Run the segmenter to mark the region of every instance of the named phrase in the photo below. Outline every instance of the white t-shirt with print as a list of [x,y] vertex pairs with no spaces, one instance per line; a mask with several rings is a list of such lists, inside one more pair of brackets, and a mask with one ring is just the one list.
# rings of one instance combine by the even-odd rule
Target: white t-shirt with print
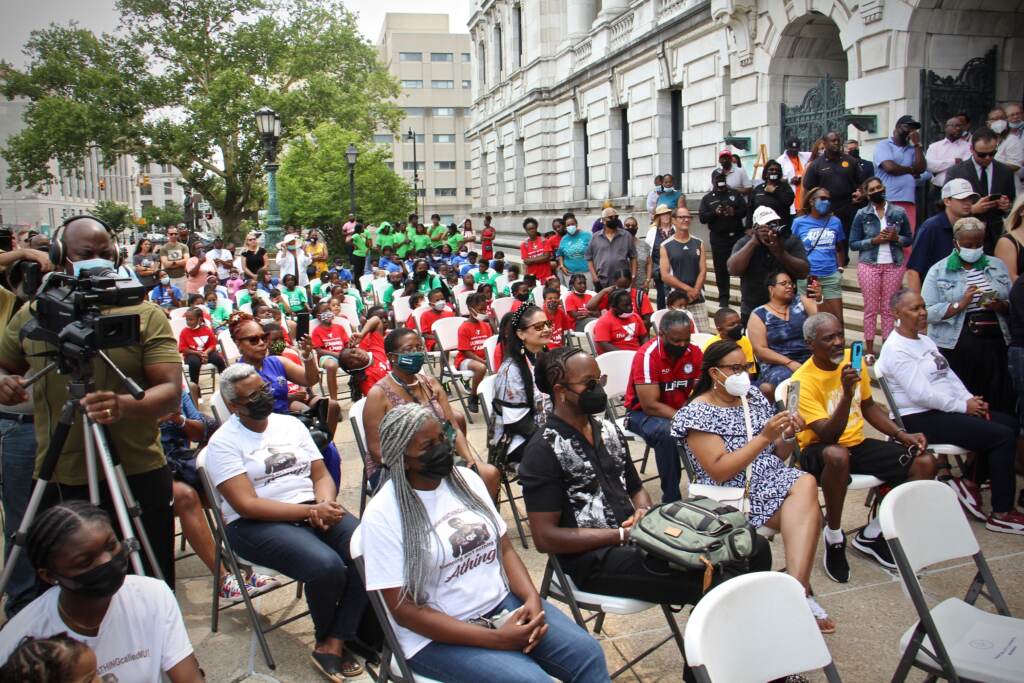
[[173,594],[164,581],[142,576],[128,575],[123,585],[113,597],[96,636],[86,636],[77,633],[61,619],[58,608],[59,586],[49,589],[18,613],[0,632],[0,662],[6,661],[24,637],[45,638],[61,633],[86,644],[96,653],[99,678],[125,682],[134,681],[160,681],[162,675],[193,653],[180,610]]
[[[212,249],[206,253],[207,258],[211,263],[218,260],[223,261],[232,261],[233,259],[230,251],[224,248],[219,249]],[[216,264],[218,279],[223,280],[227,279],[230,273],[230,269],[220,265]]]
[[[244,473],[252,483],[258,497],[286,503],[301,503],[315,500],[313,484],[310,474],[312,461],[323,460],[305,425],[296,418],[288,415],[270,414],[266,431],[261,433],[248,430],[235,414],[213,434],[207,447],[206,469],[215,486]],[[239,518],[239,514],[224,499],[221,509],[227,524]]]
[[[506,525],[496,510],[480,477],[469,469],[459,467],[458,471],[497,521],[497,532],[484,516],[467,508],[456,496],[445,480],[433,491],[415,491],[425,508],[433,530],[429,550],[426,554],[434,570],[428,575],[427,605],[460,621],[490,613],[508,593],[497,557],[497,547],[506,531]],[[380,590],[405,586],[402,523],[393,483],[390,479],[369,502],[361,521],[367,590]],[[428,638],[401,626],[388,614],[407,659],[432,642]]]

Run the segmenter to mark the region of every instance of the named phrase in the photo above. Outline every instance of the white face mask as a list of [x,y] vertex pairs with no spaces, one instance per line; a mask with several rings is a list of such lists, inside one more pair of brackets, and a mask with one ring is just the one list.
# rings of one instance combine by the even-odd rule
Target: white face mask
[[964,262],[973,264],[979,260],[984,254],[983,248],[964,248],[958,244],[957,249],[960,257]]
[[997,120],[989,122],[989,126],[993,132],[1001,135],[1007,128],[1007,121],[1003,120]]
[[745,372],[740,373],[728,376],[722,384],[727,393],[735,397],[742,397],[747,394],[751,386],[749,373]]
[[445,306],[445,301],[441,300],[431,304],[432,308],[436,311],[440,311],[444,310]]

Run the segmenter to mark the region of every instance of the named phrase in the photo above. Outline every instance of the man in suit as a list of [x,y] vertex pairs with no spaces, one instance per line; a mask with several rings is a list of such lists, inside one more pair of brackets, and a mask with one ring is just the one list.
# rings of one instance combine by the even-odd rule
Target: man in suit
[[974,132],[971,143],[971,157],[950,169],[947,173],[947,181],[956,178],[966,179],[980,197],[972,206],[972,215],[982,220],[987,227],[984,245],[985,253],[990,255],[994,253],[995,244],[1002,232],[1003,221],[1016,197],[1016,190],[1012,172],[1008,166],[994,159],[1000,139],[995,132],[987,128],[982,128]]

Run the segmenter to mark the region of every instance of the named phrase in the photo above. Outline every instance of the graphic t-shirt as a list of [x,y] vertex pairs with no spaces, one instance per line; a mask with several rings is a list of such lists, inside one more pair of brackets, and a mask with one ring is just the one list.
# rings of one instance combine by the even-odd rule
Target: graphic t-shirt
[[[414,490],[424,508],[431,527],[427,535],[429,545],[420,553],[430,568],[425,591],[429,607],[461,621],[491,612],[509,592],[502,576],[497,554],[498,545],[506,531],[505,523],[495,508],[482,480],[471,470],[459,467],[459,472],[482,505],[490,512],[493,522],[458,499],[445,480],[433,491]],[[402,522],[393,483],[389,479],[370,500],[361,521],[367,590],[381,590],[405,586]],[[432,642],[427,637],[398,625],[389,612],[388,618],[408,659]]]
[[6,661],[24,637],[44,638],[62,633],[89,646],[96,653],[97,671],[101,681],[160,681],[163,673],[169,670],[193,653],[180,610],[173,594],[165,582],[157,579],[129,574],[122,586],[113,597],[96,636],[81,635],[62,620],[58,607],[59,587],[52,587],[24,608],[5,625],[0,643],[0,661]]
[[[846,349],[843,361],[838,368],[832,371],[825,371],[816,366],[813,358],[808,359],[792,376],[792,381],[800,381],[799,413],[807,425],[822,419],[831,419],[842,396],[841,369],[850,363],[850,350]],[[861,408],[861,401],[872,396],[869,376],[866,365],[861,370],[861,380],[855,389],[846,428],[838,441],[839,445],[849,447],[856,446],[864,440],[864,419]],[[798,434],[799,447],[803,448],[820,440],[816,433],[809,427]]]
[[157,284],[150,292],[148,298],[162,308],[170,309],[175,307],[177,301],[184,301],[184,296],[179,288],[173,285],[167,285]]
[[296,286],[293,290],[289,290],[286,288],[281,290],[282,295],[287,299],[289,307],[295,312],[300,312],[308,309],[308,299],[305,288]]
[[330,325],[319,325],[311,332],[311,339],[314,349],[322,350],[334,354],[338,354],[344,349],[350,338],[347,332],[341,325],[332,324]]
[[563,302],[564,309],[567,313],[571,313],[575,311],[586,310],[586,304],[593,298],[593,294],[580,294],[572,290],[565,298]]
[[[235,414],[213,434],[207,447],[206,467],[215,486],[243,473],[249,478],[259,498],[297,504],[314,501],[315,496],[310,472],[312,461],[323,460],[307,429],[297,418],[288,415],[270,414],[265,432],[252,432],[243,425]],[[241,517],[225,499],[222,503],[222,511],[228,524]]]
[[[520,248],[521,256],[525,263],[525,259],[540,256],[546,252],[550,255],[551,251],[549,240],[539,236],[532,240],[527,240],[521,243]],[[528,264],[526,266],[526,274],[531,274],[536,276],[538,282],[542,282],[553,275],[550,260],[544,262]]]
[[838,218],[833,215],[821,218],[815,218],[806,214],[795,219],[791,229],[794,235],[798,237],[804,246],[810,266],[810,274],[818,276],[826,276],[835,273],[838,267],[836,252],[836,245],[846,240],[846,236],[842,225]]
[[384,339],[381,333],[374,330],[363,337],[358,346],[371,355],[371,364],[364,370],[365,378],[360,384],[361,391],[365,397],[371,388],[382,378],[390,372],[391,368],[384,347]]
[[547,348],[552,349],[565,344],[565,335],[575,329],[575,323],[566,313],[560,305],[554,313],[553,313],[545,307],[544,311],[548,318],[552,323],[551,337]]
[[[156,253],[161,257],[173,261],[178,261],[188,259],[188,254],[185,244],[178,242],[173,244],[168,242],[160,246]],[[184,277],[186,273],[184,265],[180,266],[165,268],[169,277],[176,278]]]
[[490,324],[486,321],[468,320],[460,325],[458,332],[458,353],[455,360],[456,369],[461,367],[461,363],[469,358],[462,352],[471,351],[481,358],[485,358],[484,342],[493,334]]
[[660,338],[656,337],[644,345],[634,357],[624,400],[625,406],[630,410],[642,410],[636,390],[636,385],[645,385],[658,384],[660,389],[660,401],[678,410],[686,403],[700,375],[703,356],[702,351],[692,344],[688,345],[684,353],[675,358],[664,353]]
[[973,397],[951,368],[947,359],[941,353],[933,340],[923,334],[913,340],[893,331],[886,340],[875,367],[876,372],[887,379],[896,408],[902,417],[930,410],[954,413],[966,413],[968,401]]
[[216,337],[210,327],[205,325],[201,325],[197,328],[193,329],[186,326],[182,331],[179,337],[178,351],[183,354],[189,352],[195,353],[203,351],[209,351],[214,349],[216,345]]
[[639,338],[646,335],[646,328],[641,318],[635,312],[627,319],[620,318],[611,310],[607,310],[598,320],[594,327],[593,336],[595,342],[606,342],[610,343],[620,350],[639,350]]

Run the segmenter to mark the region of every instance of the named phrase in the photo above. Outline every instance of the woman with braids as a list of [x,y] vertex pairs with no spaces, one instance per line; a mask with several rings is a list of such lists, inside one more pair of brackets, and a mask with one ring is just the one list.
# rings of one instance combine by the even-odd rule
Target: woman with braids
[[496,468],[483,462],[471,448],[465,436],[465,417],[453,410],[443,388],[436,378],[420,372],[426,357],[424,341],[416,331],[406,328],[397,328],[389,333],[384,341],[384,350],[391,368],[389,372],[374,385],[367,394],[363,417],[368,456],[365,466],[371,489],[376,487],[380,476],[379,470],[382,460],[380,426],[385,415],[394,408],[409,403],[415,403],[429,408],[437,419],[443,424],[461,462],[479,475],[493,496],[497,494],[500,476]]
[[[29,559],[41,582],[52,587],[23,609],[4,626],[0,640],[0,660],[9,662],[1,671],[7,675],[9,667],[30,673],[13,681],[51,680],[33,676],[41,664],[52,668],[84,657],[69,651],[69,644],[51,638],[48,645],[37,641],[12,654],[26,637],[49,638],[60,633],[93,649],[98,669],[118,681],[158,681],[164,673],[172,683],[197,683],[204,680],[192,648],[174,595],[163,581],[143,576],[128,575],[129,559],[105,512],[85,501],[71,500],[43,510],[30,528],[26,545]],[[39,663],[43,655],[48,661]]]
[[0,683],[24,683],[30,681],[34,683],[102,683],[98,673],[96,654],[86,645],[70,637],[65,632],[46,638],[25,637],[0,670]]
[[[822,526],[815,476],[784,464],[794,449],[793,436],[804,428],[803,419],[784,410],[777,414],[763,393],[749,381],[750,366],[741,347],[732,340],[714,342],[705,350],[700,377],[693,391],[693,399],[676,414],[672,424],[672,434],[680,440],[696,474],[693,483],[742,488],[749,484],[749,522],[755,528],[764,526],[781,532],[784,544],[786,571],[804,586],[809,607],[822,633],[833,633],[836,625],[811,595],[810,576]],[[748,437],[748,425],[753,438]]]
[[508,314],[502,320],[500,337],[502,349],[502,360],[495,377],[493,434],[490,439],[492,462],[517,463],[521,460],[526,442],[543,423],[550,408],[550,399],[546,394],[536,390],[534,384],[534,366],[537,356],[550,342],[553,324],[541,309],[532,305],[526,305]]
[[226,535],[233,548],[249,561],[271,568],[303,583],[315,633],[315,646],[311,656],[314,666],[331,681],[361,674],[362,668],[345,645],[355,638],[367,601],[363,585],[349,552],[350,539],[359,521],[337,502],[337,487],[307,429],[293,416],[273,414],[275,399],[264,380],[251,365],[237,364],[222,372],[220,390],[232,417],[212,435],[207,447],[206,466],[209,476],[223,498],[222,511],[227,524]]
[[[553,408],[544,426],[530,439],[518,471],[533,536],[539,552],[557,553],[563,568],[582,590],[672,605],[695,604],[705,592],[704,571],[681,571],[629,544],[631,528],[650,510],[653,501],[643,487],[623,435],[613,422],[603,418],[608,399],[603,387],[605,380],[594,358],[577,348],[561,347],[539,356],[536,369],[537,389],[551,396]],[[755,552],[750,561],[751,571],[770,570],[771,552],[766,540],[755,536]],[[732,576],[718,571],[711,579],[715,584]]]
[[420,675],[455,683],[475,683],[483,678],[496,683],[547,680],[549,676],[579,683],[609,681],[603,653],[598,643],[557,609],[541,600],[525,567],[508,538],[504,521],[497,511],[482,480],[468,468],[456,467],[453,442],[429,407],[408,402],[387,413],[379,426],[385,481],[366,509],[363,524],[365,570],[368,590],[380,590],[389,612],[389,619],[412,669]]

